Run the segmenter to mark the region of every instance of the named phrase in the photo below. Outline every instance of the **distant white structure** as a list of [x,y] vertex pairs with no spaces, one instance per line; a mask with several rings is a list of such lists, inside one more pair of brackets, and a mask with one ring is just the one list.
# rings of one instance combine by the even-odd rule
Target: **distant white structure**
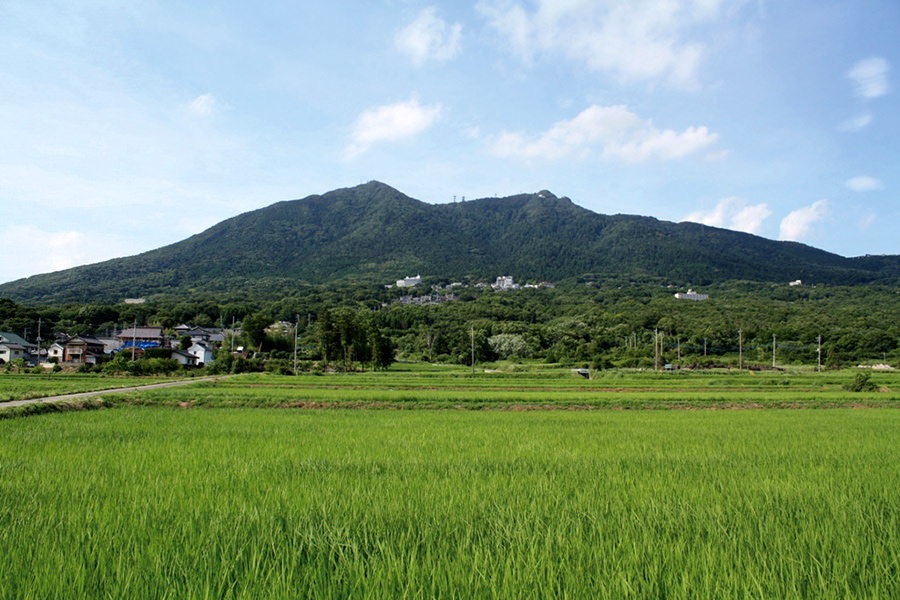
[[698,301],[705,300],[709,298],[709,296],[705,294],[700,294],[695,292],[690,288],[687,293],[675,293],[674,296],[676,299],[691,300]]
[[802,286],[802,280],[798,279],[790,282],[789,281],[789,286],[795,287],[798,286]]
[[514,283],[512,276],[499,276],[496,280],[492,287],[496,290],[505,290],[516,289],[520,286]]
[[400,280],[396,280],[396,287],[413,287],[422,283],[421,275],[417,275],[414,277],[406,277]]
[[142,304],[146,303],[146,299],[144,298],[125,298],[124,301],[125,304]]

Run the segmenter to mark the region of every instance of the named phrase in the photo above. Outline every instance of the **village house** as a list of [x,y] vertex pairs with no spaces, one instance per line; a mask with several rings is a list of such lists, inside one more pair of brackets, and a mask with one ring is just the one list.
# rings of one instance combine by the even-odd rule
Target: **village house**
[[47,356],[49,360],[55,358],[58,362],[62,362],[64,358],[65,350],[64,342],[60,342],[56,341],[50,346],[47,351]]
[[76,336],[67,340],[64,344],[63,362],[67,363],[90,364],[91,365],[100,363],[106,356],[103,342],[96,338],[91,336]]
[[183,366],[197,366],[198,362],[197,357],[193,354],[189,352],[181,350],[173,349],[171,352],[171,358],[175,360]]
[[194,342],[186,351],[196,357],[197,363],[200,366],[211,363],[214,359],[214,354],[212,346],[205,342],[199,341]]
[[4,332],[0,331],[0,343],[9,343],[19,345],[25,348],[29,352],[36,352],[37,348],[37,345],[28,341],[16,334],[9,332]]
[[166,346],[166,340],[161,327],[135,327],[126,329],[115,337],[122,342],[122,348],[130,348],[133,346],[140,349],[153,348],[162,348]]
[[19,344],[0,342],[0,364],[6,364],[13,360],[21,359],[28,360],[30,356],[27,348]]
[[0,351],[0,358],[4,363],[21,358],[27,361],[35,360],[38,350],[38,346],[11,332],[0,332],[0,344],[4,345],[6,349]]
[[220,343],[224,342],[224,330],[220,328],[193,327],[185,324],[173,328],[178,338],[189,336],[193,342]]

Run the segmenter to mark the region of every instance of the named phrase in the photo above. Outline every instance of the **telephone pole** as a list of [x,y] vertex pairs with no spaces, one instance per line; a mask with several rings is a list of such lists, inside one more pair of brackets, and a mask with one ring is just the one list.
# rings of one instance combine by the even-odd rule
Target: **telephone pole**
[[474,376],[475,370],[475,356],[474,333],[474,325],[470,326],[471,346],[471,365],[472,373]]
[[817,371],[821,373],[821,343],[822,339],[821,335],[817,335]]
[[39,364],[42,362],[41,357],[41,344],[42,340],[41,335],[41,330],[42,320],[39,316],[38,324],[37,333],[36,343],[37,341],[37,361]]
[[658,372],[659,368],[659,335],[658,328],[655,328],[654,333],[654,370]]
[[742,329],[739,328],[738,332],[739,334],[739,370],[742,369]]
[[293,368],[295,375],[297,371],[297,345],[299,322],[299,315],[295,313],[294,336],[293,361]]

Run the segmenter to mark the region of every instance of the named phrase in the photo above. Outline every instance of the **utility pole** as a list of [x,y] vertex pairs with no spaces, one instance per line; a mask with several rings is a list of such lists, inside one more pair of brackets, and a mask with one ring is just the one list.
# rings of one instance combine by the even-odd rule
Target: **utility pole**
[[817,335],[817,371],[821,373],[821,343],[822,339],[821,335]]
[[474,325],[470,326],[471,348],[471,355],[472,373],[474,376],[475,370],[475,355],[474,332]]
[[707,339],[705,336],[704,341],[704,356],[707,356]]
[[131,360],[133,361],[135,360],[136,346],[136,319],[135,317],[133,328],[132,354]]
[[654,368],[658,373],[659,367],[659,335],[658,328],[655,328],[654,333]]
[[298,335],[299,319],[299,315],[295,314],[294,338],[293,359],[293,369],[295,374],[297,371],[297,343]]
[[776,366],[776,334],[773,334],[772,356],[772,367],[775,368]]
[[231,339],[231,352],[233,355],[234,349],[235,321],[235,317],[233,314],[232,318]]
[[37,338],[36,340],[38,348],[37,349],[38,358],[37,359],[38,363],[41,363],[41,344],[42,340],[41,335],[41,328],[42,320],[39,316],[38,325]]
[[738,332],[739,334],[739,370],[742,369],[742,329],[739,328]]

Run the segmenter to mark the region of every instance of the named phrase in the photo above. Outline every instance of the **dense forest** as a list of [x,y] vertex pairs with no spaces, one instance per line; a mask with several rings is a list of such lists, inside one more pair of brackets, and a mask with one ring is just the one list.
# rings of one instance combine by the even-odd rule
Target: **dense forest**
[[894,286],[803,286],[742,282],[706,286],[702,291],[710,297],[704,301],[677,300],[673,294],[684,289],[652,284],[604,285],[583,281],[560,286],[499,291],[486,287],[450,286],[448,281],[429,281],[411,290],[372,285],[332,285],[307,288],[274,300],[217,300],[209,296],[177,301],[151,301],[144,304],[74,304],[29,306],[0,297],[0,331],[12,332],[34,341],[40,333],[46,347],[56,333],[108,335],[133,324],[158,326],[170,331],[182,322],[196,327],[224,327],[227,341],[217,356],[230,366],[233,347],[247,348],[243,355],[287,360],[296,346],[303,365],[328,363],[343,368],[381,368],[395,360],[424,361],[464,364],[503,361],[537,361],[595,368],[718,365],[764,366],[815,364],[832,367],[871,362],[900,363],[900,290]]

